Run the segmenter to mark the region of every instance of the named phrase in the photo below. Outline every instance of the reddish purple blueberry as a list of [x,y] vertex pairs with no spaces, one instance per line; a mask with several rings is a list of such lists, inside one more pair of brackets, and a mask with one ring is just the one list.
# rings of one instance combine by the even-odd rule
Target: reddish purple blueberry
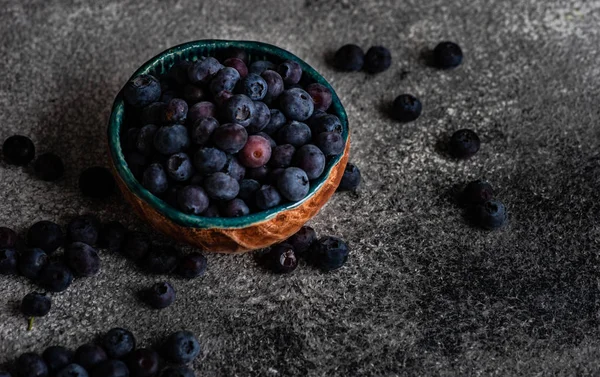
[[248,139],[245,145],[239,153],[239,159],[242,165],[249,168],[256,168],[265,165],[271,157],[271,146],[268,140],[261,136],[256,135],[248,136]]
[[314,111],[327,111],[332,103],[332,92],[328,88],[321,84],[317,83],[313,83],[306,87],[306,91],[312,99],[314,104]]

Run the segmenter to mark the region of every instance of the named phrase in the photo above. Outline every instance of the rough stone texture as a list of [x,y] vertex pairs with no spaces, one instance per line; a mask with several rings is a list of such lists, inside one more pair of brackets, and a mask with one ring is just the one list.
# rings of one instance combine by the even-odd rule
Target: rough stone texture
[[[56,343],[75,347],[116,325],[131,328],[144,346],[174,330],[185,328],[197,333],[203,345],[203,355],[194,365],[200,375],[212,376],[487,375],[598,375],[600,368],[600,310],[598,236],[600,170],[598,152],[600,2],[587,0],[523,1],[447,0],[149,1],[3,1],[0,8],[2,59],[0,75],[1,140],[17,132],[31,136],[40,152],[53,151],[62,155],[67,166],[66,178],[57,184],[34,180],[30,170],[0,165],[0,223],[22,231],[39,219],[55,220],[65,225],[72,215],[92,211],[105,220],[120,219],[133,228],[145,229],[119,197],[101,204],[80,198],[76,185],[77,176],[87,165],[106,164],[105,129],[112,99],[136,67],[165,48],[189,40],[207,38],[263,40],[291,50],[325,75],[337,90],[349,114],[353,136],[352,160],[362,169],[364,184],[359,194],[338,194],[311,224],[321,233],[343,236],[353,245],[348,266],[332,274],[322,274],[303,265],[291,276],[273,276],[258,268],[252,256],[210,255],[207,276],[194,281],[171,279],[179,293],[175,305],[163,311],[148,310],[135,299],[135,291],[160,279],[144,275],[122,258],[102,252],[103,271],[95,278],[77,279],[70,290],[53,296],[53,310],[29,332],[14,306],[34,286],[23,278],[0,277],[0,362]],[[452,186],[476,177],[488,177],[510,210],[510,225],[500,232],[486,232],[471,228],[446,193]],[[334,72],[324,58],[344,43],[381,44],[393,51],[392,69],[378,76]],[[465,163],[447,159],[438,145],[454,130],[464,127],[476,129],[483,141],[481,152]],[[426,66],[421,54],[446,38],[461,43],[466,61],[457,71],[441,72]],[[403,91],[421,97],[425,114],[415,123],[401,125],[387,118],[382,109]]]

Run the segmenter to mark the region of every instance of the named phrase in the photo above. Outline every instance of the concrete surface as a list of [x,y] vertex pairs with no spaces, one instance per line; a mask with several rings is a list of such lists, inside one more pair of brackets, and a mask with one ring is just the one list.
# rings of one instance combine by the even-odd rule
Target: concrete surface
[[[446,0],[158,1],[0,1],[0,78],[1,140],[15,133],[31,136],[40,152],[53,151],[62,154],[67,166],[67,178],[56,184],[34,180],[29,170],[0,165],[0,223],[23,231],[36,220],[48,219],[64,223],[75,214],[92,211],[105,220],[120,219],[133,228],[146,229],[119,197],[99,204],[81,198],[76,187],[77,175],[87,166],[106,163],[104,137],[111,101],[126,79],[141,63],[169,46],[194,39],[211,38],[264,40],[290,50],[321,71],[336,89],[348,111],[353,137],[352,160],[363,170],[364,184],[358,195],[340,194],[311,223],[319,233],[346,237],[353,249],[348,265],[336,273],[322,274],[303,265],[291,276],[273,276],[258,268],[252,256],[210,256],[207,276],[195,281],[172,280],[178,292],[177,303],[164,311],[152,311],[138,304],[134,292],[160,279],[144,275],[122,258],[102,252],[103,270],[96,278],[78,279],[66,293],[53,295],[53,310],[29,332],[14,305],[35,287],[23,278],[0,277],[0,363],[21,353],[60,343],[74,348],[115,325],[131,328],[144,346],[173,330],[185,328],[198,333],[204,352],[194,366],[201,376],[371,376],[422,375],[583,376],[600,374],[599,208],[599,149],[600,55],[600,1],[579,0],[530,0],[522,1]],[[496,233],[470,228],[446,193],[452,186],[477,177],[489,178],[510,210],[510,226]],[[394,60],[391,70],[376,76],[337,73],[324,61],[328,53],[350,41],[366,48],[376,43],[390,47]],[[483,141],[481,152],[468,162],[456,162],[443,155],[438,146],[454,130],[464,127],[476,129]],[[464,66],[446,73],[425,66],[421,54],[446,38],[461,43],[466,56]],[[422,98],[425,113],[418,121],[403,126],[391,120],[380,110],[396,96],[407,91]]]

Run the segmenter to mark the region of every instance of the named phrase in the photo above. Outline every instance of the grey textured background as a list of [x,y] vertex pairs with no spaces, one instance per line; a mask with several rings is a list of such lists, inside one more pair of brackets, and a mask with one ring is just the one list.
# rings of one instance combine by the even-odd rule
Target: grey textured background
[[[319,233],[343,236],[353,247],[348,266],[329,275],[302,266],[290,276],[273,276],[258,268],[252,256],[210,255],[207,276],[194,281],[171,279],[178,291],[177,303],[164,311],[151,311],[138,303],[134,292],[160,279],[144,275],[122,258],[102,252],[103,270],[96,278],[78,279],[66,293],[53,295],[53,310],[29,332],[14,306],[34,286],[23,278],[0,277],[0,363],[28,350],[40,351],[54,343],[75,347],[115,325],[131,328],[144,346],[175,329],[188,328],[199,335],[205,351],[195,366],[200,376],[508,375],[599,375],[600,369],[598,218],[600,68],[600,2],[587,0],[559,1],[414,0],[180,1],[0,1],[0,78],[1,140],[17,132],[32,137],[39,152],[59,152],[67,164],[67,176],[59,183],[39,182],[27,170],[0,164],[0,223],[24,232],[33,222],[47,218],[64,224],[72,215],[92,211],[105,220],[120,219],[133,228],[146,229],[119,197],[99,204],[81,198],[76,187],[77,176],[87,165],[106,164],[105,129],[113,97],[137,66],[169,46],[196,39],[211,38],[261,40],[288,49],[321,71],[339,93],[351,121],[353,144],[351,158],[363,171],[364,185],[358,194],[338,194],[311,223]],[[453,185],[484,176],[493,183],[510,210],[510,226],[492,233],[471,228],[446,193]],[[393,52],[393,68],[379,75],[337,73],[325,63],[325,55],[350,41],[364,47],[383,44]],[[446,158],[438,146],[452,131],[464,127],[476,129],[483,141],[481,152],[465,163]],[[466,63],[456,70],[444,73],[425,66],[421,53],[446,38],[462,44]],[[422,98],[424,115],[414,123],[402,125],[388,119],[380,109],[404,91]]]

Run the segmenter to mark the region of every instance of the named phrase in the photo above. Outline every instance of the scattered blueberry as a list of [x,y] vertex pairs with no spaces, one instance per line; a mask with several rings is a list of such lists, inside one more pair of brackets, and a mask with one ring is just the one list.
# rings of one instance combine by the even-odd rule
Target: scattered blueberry
[[56,372],[56,377],[88,377],[89,375],[87,371],[81,366],[77,364],[68,364],[68,365]]
[[67,227],[67,237],[70,242],[82,242],[92,246],[96,244],[97,242],[101,224],[97,217],[87,213],[86,215],[78,216],[71,220]]
[[284,90],[284,82],[280,74],[275,71],[271,70],[266,70],[260,74],[265,81],[267,85],[267,91],[265,96],[263,100],[266,103],[270,104],[277,100]]
[[264,71],[269,70],[275,70],[276,67],[275,64],[269,61],[263,61],[265,60],[261,61],[256,61],[251,64],[248,68],[249,73],[255,73],[261,75]]
[[327,111],[332,103],[332,92],[328,88],[321,84],[317,83],[313,83],[306,87],[306,91],[311,97],[313,101],[314,105],[314,111]]
[[32,352],[28,352],[23,354],[18,357],[15,367],[18,377],[48,377],[49,373],[48,368],[42,357]]
[[270,185],[263,185],[256,193],[255,201],[256,205],[259,209],[264,210],[274,207],[278,205],[282,202],[282,198],[280,194],[276,188]]
[[341,47],[335,54],[334,59],[334,63],[335,67],[342,71],[358,71],[362,69],[364,64],[365,56],[363,50],[359,46],[352,44],[348,44]]
[[96,166],[87,169],[82,172],[79,178],[79,187],[82,194],[88,197],[99,199],[107,198],[115,192],[116,185],[112,174],[105,168]]
[[172,180],[180,182],[186,181],[190,179],[194,172],[191,160],[186,153],[181,152],[173,155],[167,160],[166,169],[167,174]]
[[143,263],[145,270],[152,274],[156,274],[159,275],[164,274],[168,274],[174,271],[177,266],[178,262],[178,252],[175,248],[167,246],[163,246],[160,251],[155,248],[144,258]]
[[476,133],[469,129],[462,129],[455,132],[451,137],[448,148],[451,155],[456,158],[461,159],[465,159],[473,156],[479,151],[480,147],[480,140]]
[[16,232],[13,230],[9,228],[5,227],[0,227],[0,249],[12,248],[16,246],[19,238]]
[[206,180],[204,184],[204,188],[209,197],[213,199],[220,200],[225,200],[225,201],[234,199],[238,195],[239,191],[239,186],[238,181],[227,174],[221,172],[217,172],[209,176]]
[[227,100],[223,108],[223,116],[226,121],[240,125],[244,127],[249,126],[253,119],[255,108],[253,100],[249,97],[243,94],[236,94]]
[[129,377],[129,371],[126,365],[123,361],[117,360],[107,360],[101,362],[94,367],[91,374],[91,377]]
[[60,262],[52,262],[42,269],[38,277],[38,282],[42,287],[51,292],[61,292],[67,289],[73,281],[73,275],[71,271],[67,266]]
[[491,230],[501,228],[506,223],[507,219],[506,208],[502,202],[495,200],[488,200],[480,204],[476,205],[472,211],[473,220],[475,224],[485,229]]
[[98,365],[104,361],[108,360],[108,357],[104,349],[98,345],[89,343],[81,346],[76,350],[75,355],[74,361],[83,367],[87,370],[91,370]]
[[242,165],[249,168],[256,168],[265,165],[271,157],[272,152],[271,150],[271,146],[268,140],[261,136],[253,135],[248,137],[246,144],[241,150],[239,154],[239,159]]
[[71,364],[73,360],[74,356],[73,351],[61,346],[51,346],[46,348],[42,355],[44,360],[47,365],[50,375],[55,375],[59,371]]
[[34,164],[34,170],[37,176],[41,179],[45,181],[53,181],[57,180],[63,176],[64,172],[64,165],[61,158],[57,155],[53,153],[45,153],[38,156]]
[[159,365],[159,357],[157,353],[150,349],[143,348],[133,351],[126,359],[126,363],[131,377],[154,377],[158,373]]
[[368,72],[373,74],[380,73],[387,70],[391,65],[391,61],[392,59],[390,51],[386,48],[382,46],[372,46],[367,52],[364,58],[364,69]]
[[213,132],[212,139],[216,146],[228,153],[238,153],[244,146],[249,138],[246,129],[242,125],[233,123],[225,124],[219,127]]
[[24,297],[21,303],[21,311],[25,316],[30,317],[42,317],[48,314],[51,308],[51,298],[42,293],[32,292]]
[[190,65],[188,69],[188,79],[193,83],[207,83],[213,76],[218,77],[218,75],[222,70],[223,67],[220,62],[216,59],[212,57],[200,57],[197,61]]
[[324,271],[331,271],[339,268],[344,265],[348,258],[349,252],[349,247],[344,241],[336,237],[328,236],[320,239],[313,243],[313,245],[310,250],[310,257],[314,263]]
[[360,184],[361,180],[361,175],[360,170],[356,166],[351,163],[347,163],[345,170],[340,183],[336,191],[356,191],[356,190]]
[[162,348],[163,355],[167,361],[176,364],[186,364],[191,362],[200,354],[200,345],[198,340],[194,335],[194,334],[188,331],[179,331],[170,335],[166,340]]
[[202,146],[206,144],[210,139],[213,133],[219,126],[219,122],[215,118],[211,117],[206,117],[198,120],[193,124],[190,135],[192,143]]
[[20,274],[30,279],[35,280],[37,279],[39,275],[41,270],[49,263],[49,259],[46,253],[42,249],[36,248],[30,248],[32,249],[27,249],[22,252],[18,261],[18,267]]
[[140,260],[147,255],[150,249],[151,244],[148,235],[141,232],[134,231],[126,233],[124,242],[122,247],[122,251],[126,256],[134,261]]
[[161,96],[161,89],[159,81],[154,76],[148,75],[140,75],[128,81],[123,90],[123,94],[126,102],[131,105],[139,108],[144,107],[154,102],[158,101]]
[[494,193],[492,186],[488,182],[481,180],[476,180],[468,183],[463,191],[461,199],[464,205],[470,206],[474,205],[481,204],[489,200],[493,199]]
[[309,142],[312,136],[310,128],[304,123],[296,121],[292,121],[281,128],[277,134],[277,138],[280,144],[290,144],[296,147],[300,147],[305,144]]
[[433,51],[433,55],[434,63],[438,68],[445,69],[455,68],[461,64],[463,59],[463,53],[460,47],[456,43],[450,42],[442,42],[437,45]]
[[121,328],[113,328],[106,333],[102,339],[102,346],[106,352],[108,357],[114,359],[120,359],[131,353],[135,349],[136,343],[134,335],[128,330]]
[[177,271],[179,275],[185,278],[190,279],[203,275],[206,270],[207,266],[207,260],[205,256],[198,252],[194,252],[186,255],[181,258]]
[[17,250],[9,248],[4,249],[0,249],[0,275],[13,275],[17,273],[18,257]]
[[281,76],[285,84],[291,85],[293,84],[297,84],[300,80],[302,76],[302,69],[300,65],[296,62],[291,60],[287,60],[278,66],[277,71]]
[[32,141],[28,137],[20,135],[15,135],[6,139],[3,145],[2,149],[4,157],[4,160],[7,164],[20,166],[24,166],[30,163],[35,158],[35,147]]
[[315,142],[316,146],[327,156],[333,156],[342,154],[344,150],[345,146],[344,140],[341,134],[337,132],[324,132],[317,135]]
[[[306,174],[309,180],[317,179],[323,173],[325,166],[325,156],[321,150],[316,146],[311,144],[307,144],[298,149],[294,156],[294,166],[295,166],[303,170]],[[336,132],[331,134],[339,136]]]
[[186,127],[179,124],[163,126],[156,131],[154,139],[154,148],[160,153],[166,155],[170,155],[184,151],[190,144],[190,139]]
[[124,241],[126,232],[126,228],[119,222],[115,221],[111,221],[103,225],[99,235],[99,243],[100,247],[105,248],[112,252],[120,252],[122,245]]
[[300,230],[284,242],[292,246],[297,256],[301,257],[305,253],[307,252],[312,245],[317,239],[317,236],[315,231],[312,227],[308,226],[303,226]]
[[312,114],[314,110],[314,104],[312,98],[307,92],[299,88],[293,88],[284,91],[279,98],[280,108],[284,115],[290,120],[303,121],[309,118]]
[[187,103],[183,99],[175,98],[170,100],[167,104],[163,114],[163,121],[166,123],[183,123],[187,117],[188,107]]
[[147,190],[153,194],[160,194],[166,191],[168,187],[168,179],[164,169],[162,165],[158,163],[153,163],[146,168],[143,175],[142,184]]
[[95,249],[87,244],[80,242],[73,242],[65,248],[65,261],[74,273],[79,276],[87,277],[92,276],[98,273],[100,268],[100,258]]
[[410,122],[416,120],[420,115],[422,111],[422,105],[419,99],[409,94],[401,94],[394,100],[392,110],[392,116],[397,120],[404,122]]
[[27,233],[27,245],[34,248],[39,248],[43,250],[48,254],[53,253],[58,247],[62,246],[64,239],[63,233],[59,225],[50,221],[39,221],[30,227]]
[[174,288],[167,282],[161,282],[157,283],[150,288],[142,292],[142,298],[147,304],[153,308],[157,309],[161,309],[165,308],[169,306],[174,302],[176,295]]
[[268,253],[266,257],[268,258],[268,264],[272,271],[278,273],[287,273],[291,272],[295,270],[298,264],[298,260],[295,252],[293,247],[288,244],[284,243],[282,244],[278,244],[272,247]]
[[291,201],[299,201],[306,197],[310,188],[308,176],[302,169],[295,167],[290,167],[285,169],[283,173],[278,177],[277,186],[282,196]]

